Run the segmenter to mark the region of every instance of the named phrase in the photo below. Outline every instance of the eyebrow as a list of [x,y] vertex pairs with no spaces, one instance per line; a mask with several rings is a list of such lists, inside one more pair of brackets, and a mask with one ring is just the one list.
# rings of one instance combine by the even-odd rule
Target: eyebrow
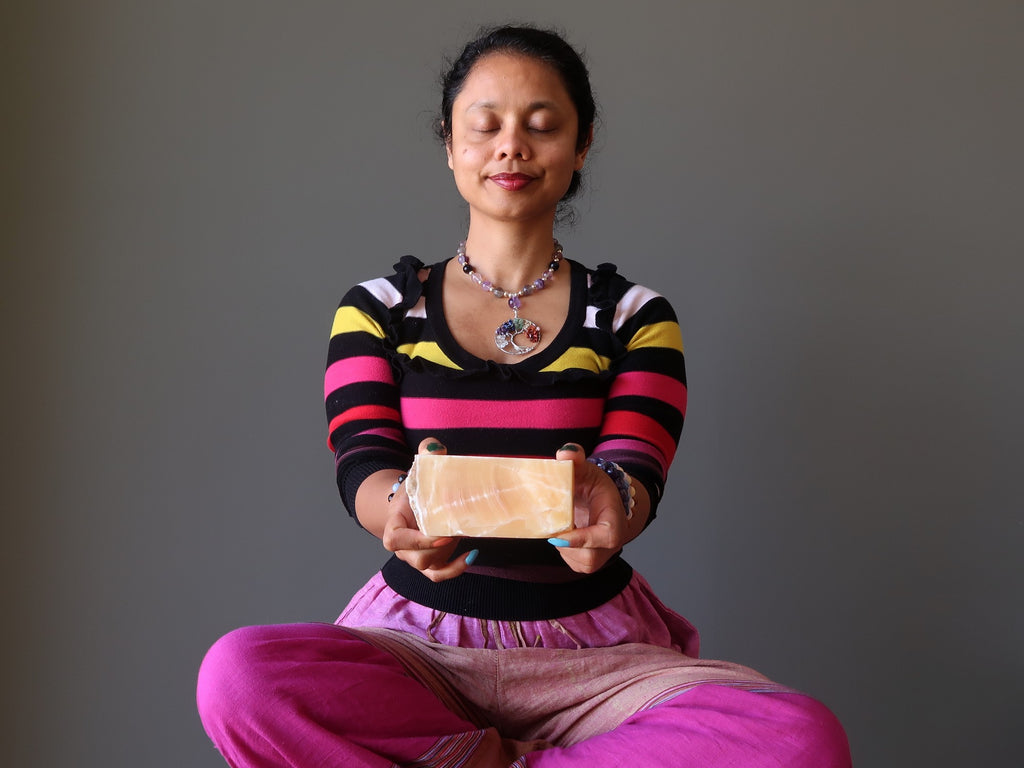
[[[557,106],[555,102],[549,101],[536,101],[528,105],[528,111],[537,111],[547,109],[557,111]],[[476,109],[493,110],[498,108],[497,103],[490,101],[481,100],[471,104],[465,109],[468,111]]]

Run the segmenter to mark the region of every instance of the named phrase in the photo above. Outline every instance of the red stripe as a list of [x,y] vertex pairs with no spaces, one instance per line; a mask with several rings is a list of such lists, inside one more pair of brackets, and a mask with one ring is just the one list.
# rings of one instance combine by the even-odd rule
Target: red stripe
[[365,405],[347,409],[330,420],[329,429],[331,433],[341,425],[358,420],[375,420],[396,422],[400,420],[399,412],[394,409],[378,405]]
[[324,389],[324,395],[325,399],[334,391],[349,384],[370,381],[389,383],[393,383],[393,377],[389,363],[382,358],[371,356],[357,356],[336,361],[328,367],[325,374]]
[[402,398],[402,416],[405,426],[410,429],[470,428],[525,429],[562,429],[576,427],[595,427],[601,424],[604,403],[602,399],[590,398],[530,400],[526,401],[465,400],[433,398]]
[[670,463],[675,452],[676,442],[666,429],[657,421],[647,416],[631,411],[616,411],[608,414],[602,427],[602,435],[632,435],[653,445],[665,456],[666,460]]

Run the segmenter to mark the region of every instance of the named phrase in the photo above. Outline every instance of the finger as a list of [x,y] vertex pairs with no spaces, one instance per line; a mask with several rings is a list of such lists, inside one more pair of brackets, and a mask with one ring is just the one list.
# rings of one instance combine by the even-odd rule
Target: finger
[[565,532],[549,540],[553,545],[565,548],[610,549],[619,550],[624,544],[628,524],[615,503],[619,500],[614,496],[610,496],[601,504],[590,525],[584,525]]
[[548,539],[549,543],[559,548],[616,549],[622,547],[622,539],[621,532],[616,530],[616,526],[611,521],[600,521],[593,525],[568,531]]
[[429,453],[439,455],[445,455],[447,451],[446,447],[438,440],[432,437],[428,437],[421,441],[418,447],[417,453]]
[[450,537],[441,538],[429,537],[413,529],[397,529],[391,530],[385,529],[382,541],[386,550],[394,552],[401,550],[416,551],[428,551],[440,549],[452,543],[454,539]]
[[559,553],[564,561],[573,571],[584,574],[593,573],[601,569],[614,555],[616,551],[610,550],[586,549],[560,549]]
[[462,574],[477,557],[479,550],[474,549],[464,554],[452,561],[437,567],[431,567],[421,570],[424,574],[433,581],[437,582],[449,579]]
[[424,550],[403,549],[396,552],[397,557],[421,572],[443,571],[449,566],[455,546],[453,542],[450,546]]
[[410,550],[429,550],[444,546],[455,540],[451,537],[440,538],[427,536],[420,532],[399,507],[394,512],[387,518],[382,537],[382,543],[387,551]]

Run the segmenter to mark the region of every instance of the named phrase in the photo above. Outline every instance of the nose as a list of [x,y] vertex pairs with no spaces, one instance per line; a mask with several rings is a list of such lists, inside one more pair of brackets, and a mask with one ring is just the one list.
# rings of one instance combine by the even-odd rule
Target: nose
[[503,127],[500,131],[496,145],[495,150],[498,159],[528,159],[530,151],[528,139],[526,131],[519,125],[512,124]]

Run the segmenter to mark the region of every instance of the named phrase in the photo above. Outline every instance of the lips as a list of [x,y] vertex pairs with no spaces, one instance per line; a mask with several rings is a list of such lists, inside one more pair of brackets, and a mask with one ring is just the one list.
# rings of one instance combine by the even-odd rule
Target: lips
[[521,190],[534,180],[532,176],[520,173],[499,173],[489,177],[492,182],[503,189],[510,191],[514,191]]

